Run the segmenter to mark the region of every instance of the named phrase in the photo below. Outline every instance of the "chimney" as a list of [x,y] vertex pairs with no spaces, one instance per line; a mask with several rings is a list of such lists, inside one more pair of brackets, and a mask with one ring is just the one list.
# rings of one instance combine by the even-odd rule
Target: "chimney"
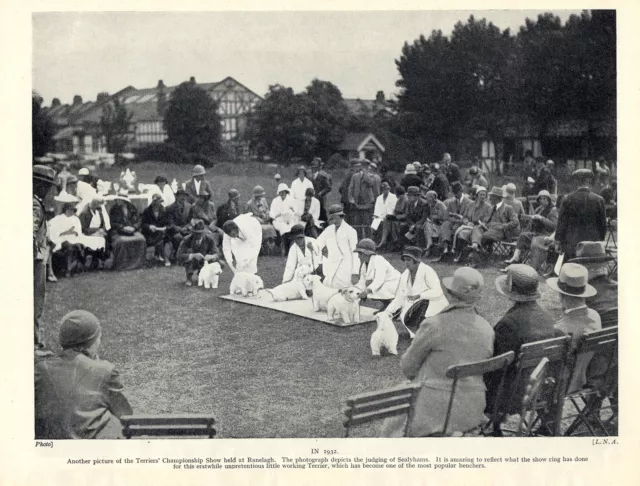
[[61,105],[59,98],[53,98],[51,106],[53,108]]
[[157,111],[158,115],[163,117],[165,112],[166,106],[166,94],[164,91],[165,86],[163,80],[159,80],[157,87]]
[[195,77],[191,76],[189,82],[194,85],[196,84],[196,82]]
[[109,93],[105,92],[99,92],[97,96],[97,103],[101,103],[105,101],[109,98]]
[[81,105],[83,102],[82,97],[79,95],[75,95],[73,99],[73,105]]

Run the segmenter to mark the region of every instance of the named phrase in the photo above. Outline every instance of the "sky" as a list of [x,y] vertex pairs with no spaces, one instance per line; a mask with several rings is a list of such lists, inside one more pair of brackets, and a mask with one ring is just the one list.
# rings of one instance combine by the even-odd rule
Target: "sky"
[[[345,98],[373,99],[377,91],[382,90],[388,97],[397,91],[395,85],[398,75],[394,60],[399,58],[403,44],[439,29],[448,35],[457,21],[466,21],[472,13],[476,18],[485,18],[501,28],[517,32],[527,17],[534,18],[544,11],[524,10],[448,11],[294,12],[58,12],[33,14],[33,87],[50,106],[53,96],[69,104],[77,93],[85,100],[94,100],[100,91],[114,93],[129,85],[139,88],[155,87],[161,78],[166,85],[176,85],[194,76],[197,82],[213,82],[231,76],[260,95],[264,95],[272,83],[290,86],[297,92],[301,91],[315,78],[331,81],[338,86]],[[552,12],[564,21],[575,11],[559,10]]]

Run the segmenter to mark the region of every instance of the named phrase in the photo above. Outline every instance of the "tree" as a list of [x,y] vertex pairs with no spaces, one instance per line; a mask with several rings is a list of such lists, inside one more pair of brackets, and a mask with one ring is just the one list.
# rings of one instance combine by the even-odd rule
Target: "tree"
[[184,82],[177,87],[171,95],[164,117],[164,127],[167,133],[169,142],[191,153],[200,153],[206,155],[211,155],[219,153],[221,148],[221,119],[218,113],[218,103],[204,90],[191,82]]
[[32,153],[33,157],[38,157],[43,156],[52,149],[53,145],[54,126],[51,120],[42,108],[43,99],[35,92],[32,92]]
[[130,127],[132,115],[117,98],[103,106],[100,122],[101,134],[105,139],[107,150],[110,153],[118,154],[124,151],[130,136]]

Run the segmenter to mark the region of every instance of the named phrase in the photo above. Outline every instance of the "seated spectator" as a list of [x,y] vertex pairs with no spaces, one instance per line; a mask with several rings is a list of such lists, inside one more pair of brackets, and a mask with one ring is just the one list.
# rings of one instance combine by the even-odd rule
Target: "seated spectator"
[[476,200],[471,204],[467,205],[465,214],[463,214],[462,223],[455,231],[452,247],[453,252],[459,251],[458,255],[453,259],[455,263],[459,262],[462,257],[460,246],[470,243],[473,229],[487,222],[492,213],[492,205],[486,201],[487,195],[487,190],[483,187],[478,187],[475,194]]
[[482,222],[474,227],[471,233],[471,249],[473,253],[472,265],[477,264],[477,256],[482,246],[518,236],[520,232],[520,224],[513,208],[503,201],[504,191],[499,187],[494,187],[489,194],[490,200],[493,207],[490,215],[486,223]]
[[606,217],[610,220],[617,220],[617,182],[614,181],[611,185],[607,185],[601,190],[600,195],[604,200],[605,204],[605,211]]
[[[211,199],[211,194],[207,192],[197,195],[195,203],[191,206],[190,219],[198,219],[202,220],[207,228],[207,231],[211,233],[219,246],[221,244],[223,233],[219,226],[219,221],[215,206]],[[239,192],[233,207],[239,209],[238,202]]]
[[146,241],[144,236],[140,232],[141,219],[135,206],[129,200],[126,194],[126,190],[122,190],[109,212],[109,216],[111,227],[108,236],[108,245],[111,249],[113,257],[112,270],[130,270],[138,268],[144,264],[146,252]]
[[163,199],[162,206],[167,207],[171,205],[175,202],[175,195],[165,176],[160,175],[155,178],[154,183],[155,186],[151,194],[161,194]]
[[393,315],[400,310],[399,319],[410,331],[415,332],[424,318],[432,316],[438,313],[447,306],[448,302],[442,290],[438,276],[432,268],[421,262],[422,249],[410,246],[403,249],[402,258],[406,268],[402,275],[394,298],[385,311]]
[[608,277],[608,270],[607,263],[615,258],[606,254],[605,247],[603,242],[580,242],[576,249],[576,258],[570,260],[570,263],[576,263],[584,266],[588,272],[588,282],[596,290],[597,294],[590,297],[586,297],[585,301],[589,309],[593,309],[601,316],[608,311],[618,308],[618,283]]
[[389,305],[395,296],[400,279],[400,274],[383,256],[376,254],[376,247],[374,241],[370,239],[363,239],[358,242],[354,251],[359,254],[360,264],[359,282],[355,285],[361,290],[360,296],[362,300],[381,300],[384,309]]
[[[62,213],[56,216],[49,221],[49,237],[54,245],[52,249],[52,257],[54,270],[58,267],[57,262],[62,261],[63,272],[66,277],[70,277],[74,268],[78,269],[84,263],[82,237],[82,229],[80,221],[76,215],[76,202],[65,202],[62,207]],[[104,248],[104,239],[102,239],[102,245]]]
[[[408,198],[405,189],[401,184],[395,187],[395,193],[397,200],[393,213],[394,214],[388,214],[383,222],[383,226],[387,228],[388,238],[386,245],[392,250],[397,249],[401,244],[403,238],[400,232],[401,225],[406,221],[408,208]],[[383,243],[379,244],[377,250],[381,249],[384,245]]]
[[441,227],[447,217],[447,209],[444,203],[437,199],[437,195],[435,191],[427,191],[426,196],[426,202],[429,209],[429,216],[426,221],[424,227],[424,235],[426,243],[425,253],[428,254],[433,246],[433,238],[439,238]]
[[242,214],[240,206],[239,206],[240,194],[236,189],[230,189],[228,193],[228,198],[227,202],[219,206],[217,212],[217,226],[221,228],[226,221],[232,220],[241,214]]
[[305,166],[299,166],[296,172],[296,178],[292,182],[290,192],[293,199],[301,203],[303,202],[306,196],[306,192],[309,188],[313,189],[313,182],[307,178],[307,172]]
[[487,187],[488,183],[487,179],[485,178],[483,174],[475,164],[469,169],[468,174],[466,180],[466,184],[468,188],[472,187],[477,186]]
[[[430,189],[436,192],[439,200],[443,201],[446,200],[449,195],[449,182],[446,175],[442,171],[439,164],[435,163],[432,167],[434,178],[431,184]],[[455,177],[455,174],[452,175]]]
[[520,200],[516,199],[516,193],[517,189],[514,183],[509,183],[503,188],[505,195],[504,202],[509,205],[513,207],[516,214],[519,220],[527,214],[524,209],[523,204]]
[[[555,323],[555,328],[571,336],[574,347],[584,334],[602,329],[600,315],[594,310],[587,307],[585,299],[597,295],[595,288],[588,283],[588,271],[584,266],[574,263],[565,263],[561,268],[559,276],[547,279],[549,287],[560,294],[560,298],[564,314],[562,318]],[[579,356],[576,362],[574,371],[567,390],[571,393],[580,389],[586,382],[586,369],[593,355],[590,353]]]
[[530,230],[522,232],[518,238],[516,249],[512,258],[504,261],[509,264],[520,262],[522,253],[531,249],[532,242],[535,237],[545,236],[549,236],[555,231],[558,219],[558,211],[551,199],[549,192],[542,190],[538,196],[538,206],[535,211],[535,214],[531,217]]
[[165,264],[165,266],[170,266],[171,249],[170,240],[166,233],[169,222],[167,217],[166,210],[163,205],[163,196],[155,192],[152,196],[152,202],[143,212],[141,218],[141,231],[145,238],[147,246],[154,246],[154,258],[160,262]]
[[377,197],[374,208],[372,227],[375,233],[381,234],[380,241],[378,248],[386,244],[390,234],[390,224],[385,224],[388,215],[394,215],[394,211],[398,200],[396,195],[390,192],[391,187],[388,182],[385,181],[381,183],[381,194]]
[[400,185],[404,187],[405,191],[411,186],[415,186],[418,187],[423,184],[422,178],[418,175],[414,164],[407,164],[404,173],[404,177],[400,180]]
[[255,186],[253,190],[253,195],[252,199],[248,201],[245,207],[244,213],[250,213],[260,222],[262,229],[262,240],[267,249],[273,250],[277,236],[276,230],[271,223],[271,219],[269,216],[269,205],[266,198],[266,192],[262,186]]
[[293,225],[298,223],[298,204],[290,195],[289,187],[282,182],[278,187],[278,196],[274,198],[271,204],[269,215],[272,219],[274,227],[283,240],[284,245],[283,247],[286,252],[289,246],[289,233]]
[[450,253],[454,249],[452,245],[456,230],[462,226],[464,217],[468,207],[472,204],[472,201],[463,194],[461,183],[457,182],[452,184],[453,196],[444,202],[445,210],[445,217],[438,231],[439,245],[442,250],[440,256],[433,261],[439,261]]
[[320,230],[322,229],[322,222],[319,220],[320,216],[320,204],[319,200],[315,198],[315,192],[313,188],[307,188],[305,194],[305,198],[300,204],[299,217],[304,226],[305,235],[313,238],[317,238]]
[[[438,313],[423,320],[411,345],[403,355],[400,362],[403,374],[413,382],[422,384],[414,403],[414,412],[407,430],[407,436],[421,437],[459,432],[463,433],[478,427],[485,419],[483,412],[485,408],[485,386],[482,376],[467,377],[459,380],[447,430],[443,430],[452,388],[452,379],[446,376],[447,369],[451,366],[487,359],[493,355],[494,333],[489,323],[477,313],[474,304],[481,298],[485,280],[479,272],[467,267],[456,269],[453,277],[443,278],[443,284],[451,303]],[[386,419],[382,427],[382,437],[401,437],[408,417],[400,416]]]
[[65,189],[68,194],[79,198],[77,194],[78,188],[78,178],[74,175],[72,174],[66,178],[66,184]]
[[93,237],[96,245],[88,245],[85,249],[85,256],[92,255],[91,269],[94,270],[104,266],[105,261],[108,257],[109,253],[109,242],[108,235],[111,228],[110,218],[104,203],[104,199],[100,197],[96,197],[87,205],[83,209],[78,216],[81,224],[82,233],[88,237]]
[[421,244],[421,236],[423,233],[423,228],[429,214],[429,209],[426,202],[420,198],[420,189],[414,186],[410,186],[407,191],[408,199],[406,218],[401,223],[399,230],[399,236],[401,240],[406,239],[417,244]]
[[322,261],[322,256],[320,252],[315,239],[304,235],[304,228],[302,224],[297,224],[292,227],[290,232],[292,243],[289,249],[287,259],[283,276],[282,283],[290,282],[293,279],[298,268],[303,265],[310,267],[314,273]]
[[99,321],[92,313],[82,310],[74,310],[62,318],[59,334],[59,341],[62,351],[58,356],[36,361],[35,368],[35,439],[110,439],[121,438],[122,427],[119,419],[124,415],[129,415],[134,412],[124,394],[124,388],[118,372],[110,362],[99,359],[98,354],[101,342],[102,329]]
[[172,255],[170,261],[176,259],[178,247],[183,239],[190,233],[191,211],[191,205],[188,201],[189,197],[188,193],[183,189],[178,189],[175,194],[176,201],[166,208],[166,222],[167,226],[166,233],[167,241],[171,243],[172,249]]
[[261,226],[255,218],[247,214],[243,214],[232,220],[226,221],[222,228],[224,232],[222,248],[225,260],[234,274],[237,272],[246,272],[254,275],[257,274],[257,263],[262,241]]
[[196,276],[203,267],[205,262],[212,262],[219,261],[220,255],[217,245],[213,236],[207,229],[203,220],[194,220],[189,235],[183,238],[178,249],[177,255],[178,261],[185,266],[186,276],[185,286],[192,287],[194,275]]
[[[497,277],[495,284],[498,292],[513,302],[512,306],[494,327],[495,337],[493,354],[496,356],[513,350],[517,355],[521,346],[527,343],[552,338],[562,333],[555,330],[553,317],[542,309],[537,302],[541,297],[537,272],[531,266],[520,264],[512,264],[507,269],[507,275]],[[510,403],[516,407],[512,409],[502,409],[503,413],[518,413],[524,389],[517,391],[513,390],[517,364],[513,363],[507,372],[503,386],[502,396],[505,404]],[[487,387],[487,412],[492,413],[499,389],[502,371],[498,371],[484,376]],[[500,424],[494,424],[494,435],[501,436]]]

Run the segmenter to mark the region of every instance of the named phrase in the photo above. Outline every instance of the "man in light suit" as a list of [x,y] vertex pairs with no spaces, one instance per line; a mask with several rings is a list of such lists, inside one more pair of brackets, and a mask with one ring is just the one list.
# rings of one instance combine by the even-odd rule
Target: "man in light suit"
[[195,165],[192,171],[192,179],[186,183],[185,188],[186,191],[189,195],[189,203],[193,204],[196,200],[198,195],[205,194],[209,194],[212,199],[213,195],[213,190],[209,182],[204,179],[206,172],[202,165]]
[[575,257],[577,245],[583,241],[604,241],[607,225],[604,199],[590,190],[594,175],[592,171],[587,169],[579,169],[572,174],[579,188],[564,198],[559,210],[557,227],[555,235],[556,251],[565,254],[565,261]]

